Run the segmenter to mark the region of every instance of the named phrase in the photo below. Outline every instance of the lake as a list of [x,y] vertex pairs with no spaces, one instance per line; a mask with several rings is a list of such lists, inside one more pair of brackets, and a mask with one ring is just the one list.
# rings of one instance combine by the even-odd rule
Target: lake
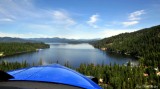
[[34,52],[26,53],[18,55],[2,58],[0,58],[0,61],[7,60],[5,61],[11,62],[15,62],[15,61],[19,62],[26,61],[31,64],[34,63],[36,64],[37,63],[41,60],[44,65],[46,64],[55,63],[59,62],[58,63],[63,65],[68,62],[72,67],[80,67],[78,66],[82,63],[88,63],[101,64],[103,63],[109,65],[110,63],[115,64],[113,63],[121,64],[119,65],[127,63],[129,61],[131,61],[133,63],[137,63],[138,61],[133,58],[128,56],[124,56],[117,54],[108,53],[106,52],[95,48],[91,45],[86,43],[80,44],[76,44],[58,43],[47,43],[50,44],[50,48],[46,49],[42,49],[38,51]]

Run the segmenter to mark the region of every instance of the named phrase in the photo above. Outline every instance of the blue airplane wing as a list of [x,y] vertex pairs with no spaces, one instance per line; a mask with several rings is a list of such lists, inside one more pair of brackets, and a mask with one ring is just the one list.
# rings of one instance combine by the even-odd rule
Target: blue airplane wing
[[77,72],[66,67],[62,66],[58,64],[51,64],[53,65],[39,66],[28,68],[20,69],[18,70],[10,71],[7,73],[11,75],[15,78],[13,79],[9,79],[12,80],[19,80],[32,81],[49,82],[65,84],[71,85],[84,88],[89,89],[101,89],[101,87],[99,86],[91,80],[85,76]]

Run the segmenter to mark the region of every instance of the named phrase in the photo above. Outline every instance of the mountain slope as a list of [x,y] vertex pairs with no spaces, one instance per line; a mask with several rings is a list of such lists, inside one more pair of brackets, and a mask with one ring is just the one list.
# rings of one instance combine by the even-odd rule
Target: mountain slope
[[141,30],[130,33],[125,33],[114,36],[100,40],[94,43],[93,42],[94,47],[99,48],[106,48],[108,51],[115,52],[123,54],[130,55],[138,57],[140,57],[145,60],[145,64],[150,64],[155,65],[159,64],[160,66],[160,60],[159,62],[160,54],[160,25],[149,28],[146,28]]
[[35,43],[39,41],[37,41],[29,40],[20,38],[16,38],[8,37],[0,37],[0,42],[7,42],[5,43],[13,42],[17,42],[24,43],[28,42]]

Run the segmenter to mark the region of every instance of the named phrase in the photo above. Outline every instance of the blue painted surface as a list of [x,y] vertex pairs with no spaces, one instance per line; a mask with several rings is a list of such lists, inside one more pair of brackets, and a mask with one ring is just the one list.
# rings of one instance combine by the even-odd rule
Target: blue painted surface
[[66,67],[62,66],[58,64],[51,64],[53,65],[40,66],[28,68],[7,72],[16,78],[11,80],[28,80],[35,81],[50,82],[66,84],[77,86],[88,89],[101,89],[98,85],[88,78],[81,74],[77,72]]

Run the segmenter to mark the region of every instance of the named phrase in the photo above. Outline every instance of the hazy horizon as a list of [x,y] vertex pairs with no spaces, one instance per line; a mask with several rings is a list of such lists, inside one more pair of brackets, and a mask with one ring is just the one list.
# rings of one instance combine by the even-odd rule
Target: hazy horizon
[[7,37],[11,38],[15,38],[26,39],[32,39],[45,38],[43,39],[48,38],[57,38],[64,39],[68,39],[81,40],[91,40],[94,39],[92,40],[97,39],[104,39],[102,38],[94,38],[90,39],[84,38],[86,39],[80,39],[68,38],[55,37],[39,37],[35,38],[37,37],[33,38],[27,38],[15,37],[3,36],[5,37],[0,37],[1,38],[9,38]]

